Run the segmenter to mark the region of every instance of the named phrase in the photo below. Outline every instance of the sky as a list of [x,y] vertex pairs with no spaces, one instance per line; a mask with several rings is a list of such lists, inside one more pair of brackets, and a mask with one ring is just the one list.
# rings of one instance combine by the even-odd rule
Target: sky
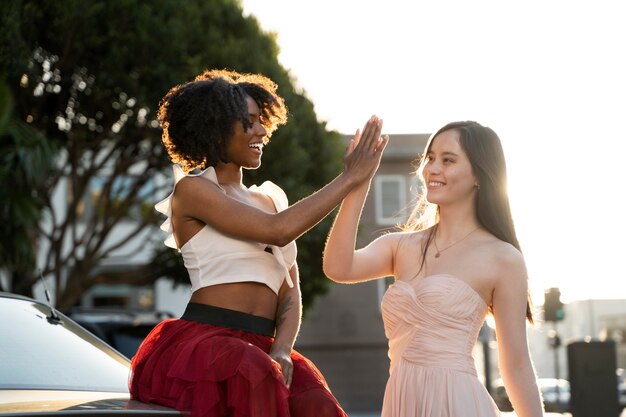
[[470,1],[372,0],[242,0],[243,12],[255,16],[264,31],[275,33],[280,50],[279,59],[299,87],[314,104],[318,118],[340,133],[352,134],[373,113],[384,119],[384,134],[431,133],[452,120],[475,120],[494,129],[501,138],[507,159],[510,198],[517,232],[528,267],[531,292],[537,304],[542,304],[544,289],[559,286],[564,303],[584,299],[626,299],[626,243],[625,160],[626,144],[626,25],[622,24],[625,8],[620,1],[588,0]]

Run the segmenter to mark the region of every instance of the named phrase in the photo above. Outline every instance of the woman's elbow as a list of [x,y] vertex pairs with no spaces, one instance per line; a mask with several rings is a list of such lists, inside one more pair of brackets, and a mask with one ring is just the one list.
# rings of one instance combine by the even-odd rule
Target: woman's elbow
[[269,239],[268,243],[275,246],[282,247],[286,246],[287,245],[294,240],[294,239],[288,236],[277,235],[275,236],[271,236]]
[[265,236],[264,240],[266,243],[280,247],[284,247],[296,239],[298,236],[292,231],[280,224],[280,222],[269,222],[266,227],[263,233]]
[[340,268],[335,265],[333,265],[325,260],[324,259],[322,267],[324,275],[329,279],[335,282],[340,283],[342,282],[341,278],[344,274],[342,272]]
[[323,272],[326,277],[332,281],[337,282],[337,280],[333,277],[335,277],[331,270],[330,270],[324,266],[323,268]]

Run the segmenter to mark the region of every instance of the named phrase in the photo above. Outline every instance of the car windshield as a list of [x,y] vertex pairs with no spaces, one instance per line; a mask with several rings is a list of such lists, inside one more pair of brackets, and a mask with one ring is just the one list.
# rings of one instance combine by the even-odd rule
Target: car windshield
[[128,392],[127,384],[129,372],[129,361],[121,355],[62,315],[59,323],[55,324],[49,321],[50,311],[45,305],[21,299],[0,297],[0,317],[2,321],[0,325],[0,389],[31,389]]

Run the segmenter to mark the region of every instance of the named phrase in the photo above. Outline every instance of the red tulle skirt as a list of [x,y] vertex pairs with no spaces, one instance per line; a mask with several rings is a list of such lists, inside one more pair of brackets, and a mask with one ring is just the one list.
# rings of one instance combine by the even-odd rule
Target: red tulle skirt
[[146,337],[132,361],[132,372],[129,385],[132,399],[163,405],[189,412],[195,417],[347,417],[330,391],[324,378],[312,362],[294,350],[291,355],[294,368],[291,387],[287,387],[278,364],[268,354],[274,338],[229,328],[171,318],[161,323]]

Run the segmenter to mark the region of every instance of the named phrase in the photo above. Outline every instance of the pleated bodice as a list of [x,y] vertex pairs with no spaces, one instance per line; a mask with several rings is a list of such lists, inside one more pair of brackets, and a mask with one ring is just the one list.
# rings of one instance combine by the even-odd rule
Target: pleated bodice
[[382,417],[420,417],[475,416],[485,417],[498,415],[498,411],[488,393],[478,379],[472,351],[488,310],[486,302],[471,286],[461,279],[451,275],[439,274],[409,281],[398,280],[388,288],[382,301],[382,310],[386,336],[389,340],[390,376],[386,389]]

